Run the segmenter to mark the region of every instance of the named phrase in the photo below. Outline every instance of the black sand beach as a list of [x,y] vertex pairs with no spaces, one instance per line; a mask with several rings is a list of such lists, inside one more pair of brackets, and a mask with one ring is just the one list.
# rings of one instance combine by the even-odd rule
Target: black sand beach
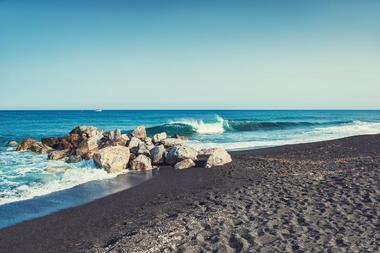
[[283,146],[258,150],[232,152],[233,162],[224,166],[209,169],[197,168],[180,171],[167,167],[161,168],[159,175],[148,181],[131,189],[103,198],[82,206],[76,207],[0,230],[0,252],[380,252],[380,135],[365,135],[324,142]]

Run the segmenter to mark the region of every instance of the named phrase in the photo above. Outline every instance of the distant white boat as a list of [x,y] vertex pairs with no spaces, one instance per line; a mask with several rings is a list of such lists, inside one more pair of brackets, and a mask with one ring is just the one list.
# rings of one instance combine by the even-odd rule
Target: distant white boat
[[96,112],[102,112],[102,109],[97,108],[95,111]]

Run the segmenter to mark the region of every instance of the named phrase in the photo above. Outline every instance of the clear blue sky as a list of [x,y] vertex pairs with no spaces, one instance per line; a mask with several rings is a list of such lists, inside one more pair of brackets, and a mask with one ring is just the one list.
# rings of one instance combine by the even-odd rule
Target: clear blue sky
[[96,108],[123,109],[248,108],[252,109],[269,108],[380,108],[380,1],[303,1],[158,1],[122,1],[68,0],[62,1],[0,0],[0,109],[89,109]]

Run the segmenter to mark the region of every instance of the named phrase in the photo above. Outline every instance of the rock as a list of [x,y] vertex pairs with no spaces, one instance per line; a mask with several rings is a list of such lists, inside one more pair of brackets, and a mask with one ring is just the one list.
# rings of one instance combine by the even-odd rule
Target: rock
[[103,135],[104,137],[110,140],[115,140],[121,137],[121,131],[120,129],[116,129],[113,131],[104,132]]
[[111,131],[105,131],[107,132],[103,132],[103,137],[108,140],[113,140],[113,132]]
[[60,142],[59,138],[53,137],[50,137],[46,138],[42,138],[41,140],[42,144],[43,144],[50,147],[55,148]]
[[[106,135],[98,141],[98,149],[101,149],[109,146],[113,146],[120,145],[118,140],[111,138],[111,139]],[[121,143],[125,144],[120,146],[125,146],[126,143],[125,140],[120,140],[120,144]],[[115,136],[112,133],[111,137]]]
[[36,142],[31,146],[30,150],[37,153],[47,153],[54,150],[50,147],[45,145],[40,142]]
[[187,137],[176,134],[175,133],[172,137],[173,138],[180,139],[181,140],[185,140],[183,141],[187,140]]
[[27,138],[23,140],[17,145],[16,150],[17,151],[25,151],[30,149],[35,142],[35,140],[31,138]]
[[152,163],[155,164],[164,164],[164,162],[166,154],[166,150],[164,146],[165,145],[158,145],[156,146],[150,150],[150,156],[152,159]]
[[129,158],[130,162],[135,159],[137,155],[133,153],[130,151],[130,160]]
[[150,151],[148,147],[145,143],[142,142],[140,143],[139,144],[137,152],[138,155],[142,154],[149,157],[150,155]]
[[206,156],[206,163],[205,167],[208,168],[215,166],[219,166],[232,162],[232,159],[229,153],[223,148],[219,148],[221,147],[217,148],[203,149],[198,152],[198,154],[201,156]]
[[150,158],[146,156],[141,154],[142,155],[138,155],[135,159],[131,161],[130,165],[132,170],[140,170],[138,171],[145,170],[149,170],[153,169]]
[[154,146],[153,143],[152,138],[148,137],[147,136],[144,140],[144,143],[148,146]]
[[120,129],[116,129],[113,131],[114,135],[113,133],[114,137],[114,140],[116,140],[121,137],[122,133],[121,135],[121,130]]
[[143,140],[147,137],[146,130],[144,126],[138,126],[133,130],[132,135],[133,136],[142,140]]
[[73,148],[75,148],[79,147],[80,144],[82,140],[81,136],[78,134],[72,133],[74,134],[70,134],[64,138],[70,143],[71,143]]
[[102,138],[101,139],[97,141],[98,149],[100,149],[110,146],[115,146],[118,144],[112,139],[110,139],[110,136],[112,137],[112,136],[107,134],[107,133],[111,133],[109,132],[105,133],[104,133]]
[[66,149],[68,150],[57,150],[53,151],[48,154],[48,159],[51,160],[58,160],[63,158],[67,156],[68,155],[70,150]]
[[98,145],[99,145],[99,148],[104,148],[110,146],[114,146],[118,145],[122,146],[126,146],[129,140],[129,139],[128,135],[124,134],[121,134],[121,132],[119,129],[115,129],[115,130],[111,132],[107,132],[103,133],[103,137]]
[[175,164],[174,168],[177,169],[181,169],[179,170],[190,168],[195,166],[195,164],[193,160],[189,159],[185,159]]
[[132,137],[129,142],[128,145],[129,148],[131,149],[139,146],[139,145],[142,141],[139,139],[135,137]]
[[183,143],[183,140],[175,138],[167,138],[165,139],[164,139],[160,141],[164,146],[169,147],[179,144]]
[[74,147],[74,143],[73,145],[70,141],[73,141],[77,146],[77,143],[75,143],[74,138],[80,137],[78,135],[74,134],[72,134],[73,136],[70,135],[63,138],[50,137],[48,138],[42,138],[41,142],[45,145],[52,148],[57,150],[61,150],[70,149]]
[[166,132],[160,132],[162,133],[158,133],[154,135],[153,136],[152,141],[153,139],[153,143],[156,143],[154,144],[158,143],[164,139],[168,138],[167,137],[167,136]]
[[92,126],[77,126],[69,133],[72,134],[77,134],[83,138],[90,138],[94,136],[97,136],[102,134],[102,131],[97,129],[96,127]]
[[124,146],[128,143],[129,139],[128,135],[124,134],[121,134],[121,131],[118,129],[113,130],[115,131],[107,132],[103,133],[103,137],[98,144],[99,148],[100,149],[109,146],[114,146],[119,145]]
[[127,168],[128,163],[130,158],[130,152],[129,148],[122,146],[109,146],[96,152],[93,157],[93,160],[96,166],[100,167],[107,171],[109,173],[115,173],[120,172]]
[[18,142],[14,140],[11,140],[7,142],[7,146],[17,146],[18,144]]
[[68,163],[77,163],[82,161],[82,157],[79,155],[70,155],[66,161]]
[[149,151],[153,149],[155,146],[156,145],[150,144],[152,145],[147,145],[147,147]]
[[74,147],[67,139],[63,138],[62,137],[61,141],[56,149],[60,150],[71,149]]
[[77,150],[76,149],[76,154],[81,156],[85,159],[91,159],[94,154],[94,153],[98,151],[98,143],[101,137],[101,135],[96,135],[82,141],[79,146]]
[[119,129],[115,129],[114,131],[103,133],[104,137],[103,140],[104,140],[108,143],[107,146],[113,146],[118,145],[125,146],[127,143],[129,139],[129,137],[128,136],[124,134],[124,135],[121,134],[121,130]]
[[167,163],[172,165],[175,164],[180,161],[186,159],[190,159],[194,161],[197,160],[197,156],[198,154],[196,150],[195,149],[185,145],[177,145],[170,147],[166,156],[166,161]]
[[207,156],[207,158],[214,153],[217,148],[206,148],[199,150],[198,153],[199,156]]
[[118,145],[125,146],[126,146],[127,142],[128,144],[129,139],[128,135],[124,134],[122,134],[122,135],[115,140],[115,141]]
[[98,151],[100,149],[102,149],[106,147],[112,146],[116,146],[116,142],[115,144],[114,141],[109,139],[105,137],[101,138],[97,143],[98,147]]

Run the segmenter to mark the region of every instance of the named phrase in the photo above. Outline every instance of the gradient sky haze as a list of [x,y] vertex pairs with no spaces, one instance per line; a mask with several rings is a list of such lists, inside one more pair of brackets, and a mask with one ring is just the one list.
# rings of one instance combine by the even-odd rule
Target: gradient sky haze
[[93,109],[98,107],[106,109],[327,109],[380,109],[380,1],[270,1],[82,1],[34,1],[0,0],[0,109]]

